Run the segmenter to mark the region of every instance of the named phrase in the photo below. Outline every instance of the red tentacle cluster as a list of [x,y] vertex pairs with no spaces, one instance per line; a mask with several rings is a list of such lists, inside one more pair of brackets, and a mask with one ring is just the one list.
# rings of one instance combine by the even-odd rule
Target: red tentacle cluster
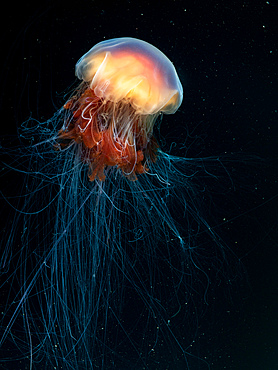
[[[106,102],[96,96],[90,87],[85,87],[80,93],[73,97],[64,105],[64,109],[70,113],[66,115],[66,121],[64,127],[59,133],[59,138],[62,139],[62,146],[69,140],[73,140],[82,145],[81,155],[83,160],[89,164],[90,171],[89,177],[92,182],[94,179],[105,180],[104,169],[110,166],[116,166],[122,170],[123,174],[131,180],[137,180],[137,174],[145,173],[148,170],[146,164],[146,158],[155,161],[158,146],[152,134],[148,134],[145,126],[146,120],[141,120],[139,115],[136,114],[128,102],[122,102],[118,103]],[[126,114],[128,110],[130,114]]]

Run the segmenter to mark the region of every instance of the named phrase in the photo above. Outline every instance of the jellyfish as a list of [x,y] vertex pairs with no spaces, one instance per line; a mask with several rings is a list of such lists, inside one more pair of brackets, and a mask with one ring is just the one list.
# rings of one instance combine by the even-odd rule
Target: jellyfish
[[[213,265],[219,276],[225,257],[225,249],[214,228],[210,226],[203,211],[204,187],[201,180],[212,175],[216,160],[209,158],[194,159],[174,156],[162,150],[154,134],[155,124],[162,115],[175,113],[182,103],[183,89],[173,64],[159,49],[144,41],[126,37],[99,42],[76,63],[76,75],[81,81],[53,117],[43,123],[31,118],[20,126],[21,145],[5,150],[6,160],[3,165],[9,173],[12,169],[23,178],[23,189],[18,196],[4,196],[16,213],[2,239],[1,270],[4,287],[8,292],[1,318],[1,361],[6,367],[9,361],[27,364],[32,368],[95,369],[192,368],[194,361],[206,362],[190,349],[195,338],[198,322],[196,301],[205,301],[210,281],[210,273]],[[207,256],[217,254],[217,259],[211,259]]]

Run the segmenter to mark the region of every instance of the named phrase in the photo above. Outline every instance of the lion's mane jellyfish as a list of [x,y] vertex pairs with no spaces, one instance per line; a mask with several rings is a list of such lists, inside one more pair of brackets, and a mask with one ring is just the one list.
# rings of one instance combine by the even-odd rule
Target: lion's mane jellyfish
[[117,166],[125,176],[132,180],[136,180],[136,175],[148,171],[147,160],[155,161],[157,148],[157,143],[153,136],[153,127],[159,113],[171,114],[175,112],[181,104],[183,95],[182,87],[173,64],[162,52],[148,43],[137,39],[125,37],[104,41],[96,45],[81,58],[76,65],[76,75],[82,82],[76,93],[63,107],[70,112],[60,133],[60,139],[74,140],[82,146],[81,154],[84,160],[89,164],[91,181],[97,178],[101,181],[105,179],[104,170],[110,166]]
[[1,238],[0,270],[2,279],[2,288],[8,293],[1,296],[0,337],[0,360],[5,368],[16,368],[15,362],[31,369],[158,369],[178,369],[201,368],[198,349],[193,346],[199,324],[198,308],[206,299],[211,277],[219,276],[223,268],[224,250],[221,240],[209,224],[203,212],[211,183],[218,181],[219,158],[186,158],[166,153],[153,135],[154,125],[159,115],[175,113],[182,101],[183,91],[174,66],[165,55],[149,43],[134,38],[118,38],[101,42],[88,51],[76,64],[76,75],[81,81],[52,118],[42,122],[31,117],[19,127],[19,146],[2,150],[8,159],[2,166],[2,174],[11,175],[15,171],[16,183],[22,183],[22,190],[15,194],[9,188],[4,196],[8,206],[15,212]]

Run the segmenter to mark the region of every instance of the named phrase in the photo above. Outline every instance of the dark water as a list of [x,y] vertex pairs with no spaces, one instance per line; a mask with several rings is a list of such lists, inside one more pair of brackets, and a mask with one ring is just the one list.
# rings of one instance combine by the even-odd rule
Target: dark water
[[[165,150],[169,149],[169,143],[176,142],[171,153],[191,157],[221,156],[228,152],[231,159],[228,168],[234,181],[234,190],[226,195],[220,192],[217,185],[209,213],[215,218],[218,232],[242,263],[241,271],[236,270],[234,284],[219,280],[219,289],[216,282],[212,291],[208,293],[208,304],[200,318],[193,353],[208,362],[212,369],[263,369],[274,370],[278,368],[278,321],[277,317],[278,303],[278,196],[277,174],[278,140],[277,8],[274,0],[264,1],[247,1],[190,2],[180,1],[171,1],[163,3],[122,1],[111,4],[101,1],[67,2],[23,3],[16,6],[8,2],[1,34],[2,65],[1,78],[1,127],[3,133],[14,134],[18,125],[30,116],[43,120],[49,118],[64,101],[63,94],[74,81],[74,67],[77,60],[97,42],[114,37],[129,36],[145,40],[162,50],[174,63],[184,88],[184,101],[178,112],[172,117],[165,116],[159,132],[165,141]],[[19,364],[5,363],[0,368],[7,369],[21,368]],[[148,369],[176,369],[157,364]],[[233,164],[233,154],[243,159]],[[203,369],[201,364],[191,369]],[[180,369],[187,368],[181,361]],[[251,155],[253,160],[243,160]],[[166,350],[163,364],[168,355]]]

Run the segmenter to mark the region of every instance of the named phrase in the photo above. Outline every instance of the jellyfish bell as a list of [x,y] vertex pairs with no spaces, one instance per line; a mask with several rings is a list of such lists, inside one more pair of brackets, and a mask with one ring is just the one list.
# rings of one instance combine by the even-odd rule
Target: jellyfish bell
[[153,135],[153,129],[157,116],[161,113],[171,114],[176,112],[182,101],[183,93],[181,84],[173,64],[163,53],[149,43],[133,38],[124,37],[104,41],[97,44],[84,55],[76,64],[76,76],[82,81],[77,91],[63,107],[69,112],[59,135],[65,146],[65,140],[73,140],[82,146],[82,159],[89,164],[89,177],[91,181],[96,179],[104,180],[106,170],[115,166],[122,170],[123,174],[131,180],[137,180],[137,175],[148,171],[147,161],[155,161],[158,145]]
[[123,99],[127,99],[138,113],[145,114],[153,114],[159,111],[170,114],[175,112],[181,104],[183,94],[182,87],[173,64],[159,49],[144,41],[132,38],[124,37],[100,42],[91,49],[80,59],[76,65],[76,76],[80,79],[84,81],[90,82],[90,86],[97,96],[115,102],[115,103]]

